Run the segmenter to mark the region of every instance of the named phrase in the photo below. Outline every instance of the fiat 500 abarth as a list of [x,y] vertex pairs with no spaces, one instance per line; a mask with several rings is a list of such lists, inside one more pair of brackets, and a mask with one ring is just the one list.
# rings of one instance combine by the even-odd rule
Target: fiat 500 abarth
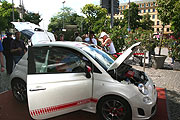
[[[125,60],[131,56],[135,51],[140,43],[136,43],[128,49],[114,61],[109,55],[92,45],[76,42],[50,42],[48,43],[38,44],[28,48],[28,52],[16,66],[14,71],[12,74],[12,89],[15,97],[20,100],[25,99],[25,91],[27,91],[27,95],[29,110],[31,117],[35,119],[45,119],[71,112],[78,110],[84,110],[99,114],[100,118],[107,120],[125,120],[134,119],[132,120],[148,119],[155,114],[156,110],[157,93],[153,82],[144,72],[136,70],[129,65],[125,64]],[[25,89],[27,84],[27,90]],[[22,76],[23,71],[25,72]]]

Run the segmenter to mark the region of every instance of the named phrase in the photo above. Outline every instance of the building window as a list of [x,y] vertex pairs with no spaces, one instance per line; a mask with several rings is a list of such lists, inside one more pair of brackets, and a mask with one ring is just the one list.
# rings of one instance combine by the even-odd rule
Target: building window
[[146,13],[146,10],[144,10],[144,13]]
[[142,5],[142,4],[140,4],[139,6],[141,9]]
[[139,13],[141,13],[141,10],[139,10]]
[[169,32],[169,28],[167,28],[167,32]]
[[155,6],[155,2],[153,2],[153,6]]
[[149,8],[151,6],[149,2],[148,4]]
[[159,28],[157,28],[157,32],[159,32]]
[[154,16],[153,14],[152,19],[155,19],[155,15]]
[[121,9],[122,11],[122,7],[121,5]]
[[126,9],[126,6],[124,6],[124,9]]
[[148,12],[150,12],[150,9],[148,9]]
[[146,7],[146,3],[144,3],[144,9]]
[[159,21],[157,21],[157,25],[159,25]]
[[153,12],[155,12],[155,9],[153,9]]

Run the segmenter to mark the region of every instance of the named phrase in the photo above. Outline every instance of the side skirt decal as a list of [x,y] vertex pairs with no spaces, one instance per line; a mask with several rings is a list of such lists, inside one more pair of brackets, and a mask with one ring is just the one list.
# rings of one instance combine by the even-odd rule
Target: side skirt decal
[[73,107],[85,104],[90,103],[90,102],[97,103],[98,99],[90,98],[88,99],[86,99],[73,102],[64,104],[56,105],[57,106],[52,106],[44,108],[37,109],[33,110],[30,111],[31,116],[37,116],[50,113],[53,112],[54,112],[65,109],[72,107]]

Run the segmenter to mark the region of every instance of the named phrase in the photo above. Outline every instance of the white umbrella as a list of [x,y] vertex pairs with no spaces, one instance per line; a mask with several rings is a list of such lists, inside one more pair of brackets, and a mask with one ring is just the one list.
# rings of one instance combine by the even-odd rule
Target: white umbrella
[[34,24],[29,22],[12,22],[17,30],[23,34],[29,39],[30,39],[33,45],[34,45],[38,43],[42,43],[55,41],[55,38],[53,34],[44,30],[40,28],[40,26]]

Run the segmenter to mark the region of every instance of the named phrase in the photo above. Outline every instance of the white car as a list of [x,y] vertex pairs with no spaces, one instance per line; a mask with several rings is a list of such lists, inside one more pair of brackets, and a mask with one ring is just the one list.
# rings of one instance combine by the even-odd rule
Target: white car
[[11,76],[11,81],[13,94],[18,100],[23,101],[26,99],[26,90],[30,115],[34,119],[45,119],[53,117],[78,110],[83,110],[99,114],[100,117],[105,120],[127,120],[131,119],[135,120],[148,119],[156,113],[157,92],[153,83],[153,82],[144,72],[133,69],[130,65],[125,64],[124,61],[130,57],[130,55],[134,53],[140,43],[136,43],[128,49],[114,61],[109,55],[92,45],[81,42],[49,42],[45,43],[39,43],[28,48],[28,52],[16,66]]

